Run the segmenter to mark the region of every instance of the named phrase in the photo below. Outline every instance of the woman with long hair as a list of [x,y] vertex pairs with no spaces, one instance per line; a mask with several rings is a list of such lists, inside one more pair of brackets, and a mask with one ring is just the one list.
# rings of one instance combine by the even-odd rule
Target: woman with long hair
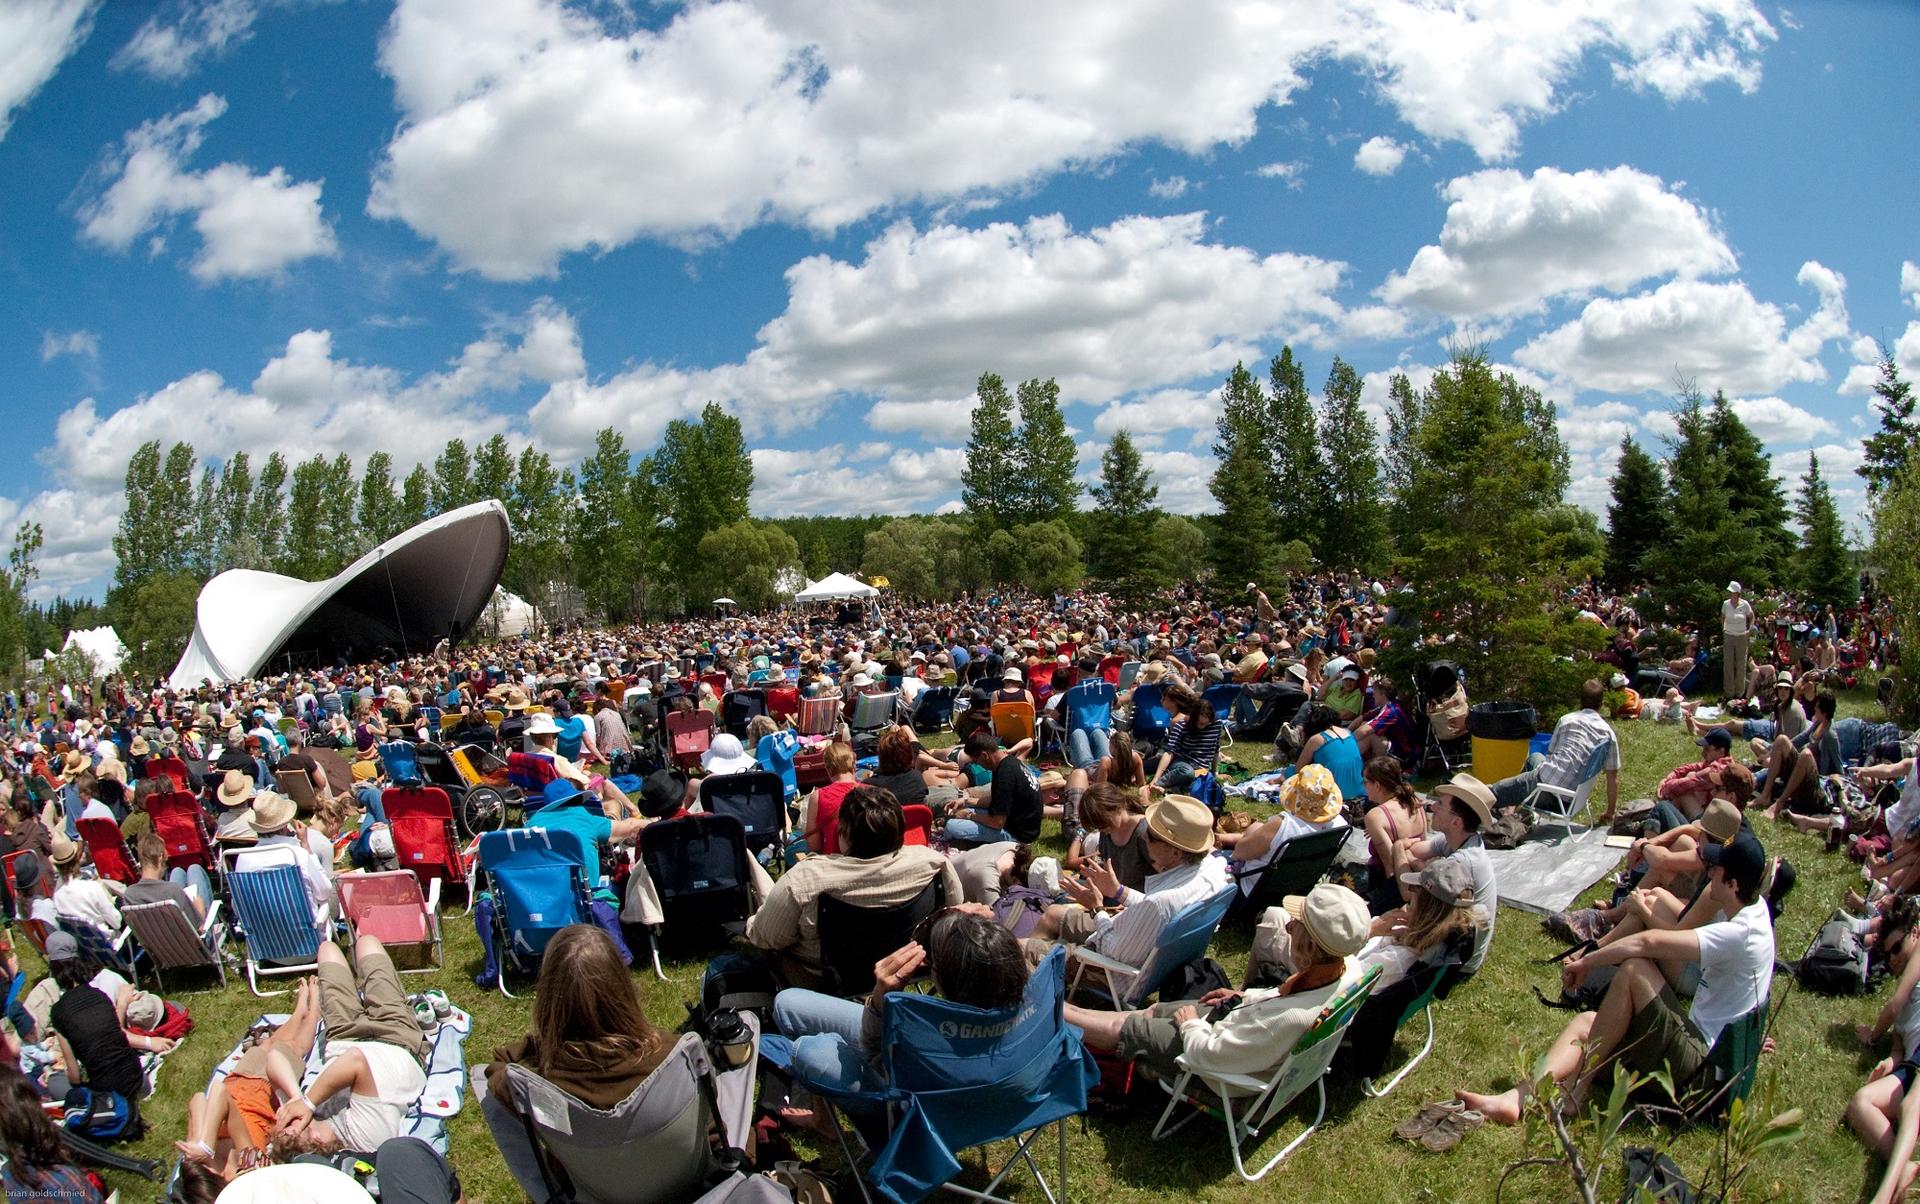
[[1163,696],[1163,704],[1174,717],[1168,728],[1164,747],[1150,785],[1162,787],[1167,794],[1189,794],[1194,780],[1200,772],[1210,770],[1216,762],[1223,730],[1211,705],[1200,695],[1182,685],[1169,687]]
[[566,926],[550,940],[542,959],[528,1035],[519,1041],[496,1049],[486,1075],[492,1098],[511,1108],[506,1079],[507,1064],[521,1065],[590,1106],[608,1110],[621,1102],[666,1059],[674,1041],[647,1020],[631,974],[607,934],[591,923]]
[[1335,709],[1324,704],[1313,704],[1302,727],[1303,744],[1295,762],[1296,771],[1314,763],[1324,766],[1333,774],[1344,799],[1353,800],[1364,796],[1363,762],[1358,742],[1352,733],[1340,720]]
[[1135,747],[1130,732],[1115,729],[1110,735],[1107,755],[1102,758],[1097,767],[1094,779],[1096,783],[1103,783],[1138,792],[1142,809],[1151,801],[1144,759]]
[[8,1200],[41,1199],[85,1203],[104,1201],[105,1194],[93,1176],[69,1160],[57,1129],[44,1110],[33,1084],[22,1074],[11,1058],[0,1063],[0,1151],[4,1152],[4,1165],[0,1165],[0,1183]]
[[1403,867],[1397,842],[1405,838],[1424,838],[1428,828],[1425,804],[1406,777],[1399,762],[1389,755],[1369,760],[1364,771],[1364,789],[1371,805],[1364,820],[1369,849],[1369,908],[1377,917],[1401,906],[1398,877]]

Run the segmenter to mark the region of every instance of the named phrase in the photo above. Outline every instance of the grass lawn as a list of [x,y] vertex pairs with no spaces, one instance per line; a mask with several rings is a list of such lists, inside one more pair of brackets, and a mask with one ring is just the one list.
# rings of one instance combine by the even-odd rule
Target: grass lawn
[[[1439,1039],[1430,1057],[1385,1100],[1366,1099],[1355,1082],[1333,1083],[1323,1129],[1258,1185],[1243,1184],[1232,1172],[1219,1122],[1201,1118],[1164,1143],[1149,1141],[1156,1105],[1071,1125],[1072,1198],[1126,1204],[1179,1196],[1207,1200],[1490,1200],[1506,1165],[1523,1155],[1524,1132],[1483,1127],[1445,1156],[1393,1140],[1390,1129],[1426,1100],[1447,1097],[1458,1086],[1507,1086],[1518,1068],[1543,1051],[1568,1016],[1536,1002],[1531,985],[1555,994],[1557,971],[1534,962],[1560,951],[1529,914],[1503,910],[1496,944],[1480,976],[1435,1010]],[[1767,1152],[1746,1184],[1747,1199],[1865,1200],[1880,1169],[1843,1127],[1842,1109],[1879,1054],[1862,1050],[1851,1035],[1854,1024],[1871,1019],[1889,987],[1870,998],[1837,999],[1800,991],[1783,975],[1775,980],[1772,1032],[1779,1048],[1761,1061],[1761,1078],[1776,1081],[1776,1109],[1805,1109],[1805,1135],[1798,1143]],[[183,1135],[186,1102],[260,1012],[286,1007],[286,999],[255,1000],[241,977],[226,989],[172,990],[193,1012],[197,1028],[162,1071],[159,1093],[142,1107],[152,1127],[136,1154],[170,1160],[172,1141]],[[516,984],[523,997],[509,1000],[471,985],[481,955],[471,922],[454,906],[445,915],[446,969],[405,976],[409,991],[437,985],[476,1017],[466,1051],[470,1062],[486,1060],[495,1046],[523,1034],[529,1023],[531,984]],[[1788,855],[1801,875],[1778,928],[1781,957],[1798,957],[1858,870],[1842,856],[1826,856],[1817,841],[1761,820],[1760,834],[1770,851]],[[452,1126],[453,1161],[472,1201],[520,1199],[471,1100]],[[1623,722],[1624,799],[1648,796],[1667,768],[1694,759],[1695,748],[1678,728]],[[635,970],[652,1021],[677,1029],[696,995],[702,959],[668,964],[668,984]],[[1542,1201],[1577,1198],[1564,1171],[1524,1169],[1507,1182],[1505,1200]],[[1703,1129],[1680,1133],[1669,1152],[1696,1181],[1711,1159],[1718,1133]],[[1236,977],[1245,967],[1247,936],[1225,930],[1212,951]],[[109,1176],[127,1200],[160,1199],[159,1188],[127,1175]],[[1297,1107],[1259,1147],[1271,1152],[1304,1122]],[[1616,1149],[1597,1198],[1617,1199],[1621,1174]],[[1842,713],[1878,713],[1865,695],[1842,700]],[[1627,1135],[1631,1144],[1661,1144],[1663,1134],[1644,1127]],[[35,978],[43,969],[24,942],[18,942]],[[1016,1189],[1022,1199],[1041,1199],[1029,1181]],[[1228,764],[1232,777],[1253,773],[1253,764]],[[1228,750],[1256,762],[1263,747]]]

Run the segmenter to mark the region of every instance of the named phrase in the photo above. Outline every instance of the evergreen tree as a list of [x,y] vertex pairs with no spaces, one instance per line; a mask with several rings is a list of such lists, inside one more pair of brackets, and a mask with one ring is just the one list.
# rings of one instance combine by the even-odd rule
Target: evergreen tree
[[357,520],[370,546],[383,542],[400,531],[400,501],[395,489],[391,454],[384,451],[375,451],[368,456],[360,485]]
[[1620,589],[1641,581],[1644,574],[1643,564],[1650,551],[1663,545],[1668,537],[1669,498],[1666,481],[1656,461],[1628,435],[1623,437],[1610,488],[1605,565],[1606,581]]
[[1322,540],[1315,550],[1320,562],[1338,568],[1374,569],[1384,557],[1385,524],[1376,429],[1361,405],[1363,383],[1352,367],[1336,356],[1325,387],[1320,433],[1325,445],[1325,483],[1322,517]]
[[424,464],[417,464],[403,480],[396,526],[398,531],[403,531],[423,521],[431,515],[431,483],[428,471]]
[[1655,588],[1655,597],[1671,617],[1698,625],[1701,630],[1715,630],[1722,587],[1732,578],[1752,582],[1760,559],[1759,536],[1732,509],[1726,465],[1713,435],[1711,413],[1697,390],[1683,381],[1674,408],[1675,435],[1670,439],[1666,470],[1671,509],[1669,537],[1642,558],[1641,567]]
[[1089,556],[1095,576],[1127,585],[1140,579],[1142,554],[1154,519],[1154,505],[1159,491],[1128,431],[1124,427],[1115,432],[1108,448],[1102,455],[1100,480],[1089,490],[1098,505],[1090,520]]
[[431,481],[431,501],[433,514],[443,514],[465,505],[473,500],[472,461],[470,452],[463,439],[455,438],[448,441],[434,463]]
[[[707,533],[747,519],[754,473],[740,422],[716,403],[708,402],[697,422],[681,419],[670,422],[652,458],[650,478],[658,492],[654,510],[667,524],[664,543],[665,558],[675,584],[684,589],[701,578],[700,542]],[[703,608],[708,600],[688,598],[694,609]]]
[[1920,557],[1913,553],[1920,545],[1920,459],[1910,459],[1899,474],[1883,485],[1872,511],[1873,530],[1870,562],[1875,566],[1876,592],[1891,619],[1898,659],[1894,672],[1895,692],[1889,715],[1904,727],[1920,726]]
[[1213,562],[1223,580],[1256,580],[1267,570],[1279,542],[1274,535],[1271,493],[1272,474],[1267,455],[1267,401],[1260,383],[1238,362],[1222,388],[1222,412],[1217,421],[1213,452],[1218,462],[1209,482],[1209,490],[1221,510],[1217,537],[1212,542]]
[[1905,471],[1906,466],[1920,459],[1920,423],[1915,420],[1915,400],[1910,383],[1903,379],[1891,352],[1883,344],[1879,362],[1880,379],[1874,386],[1875,408],[1880,418],[1880,429],[1865,440],[1863,464],[1855,471],[1867,482],[1869,499],[1876,497]]
[[287,518],[285,489],[287,482],[288,470],[284,457],[277,451],[270,454],[254,481],[252,497],[249,502],[248,528],[254,542],[252,562],[241,567],[266,569],[279,562],[285,539]]
[[1328,467],[1322,455],[1313,404],[1305,382],[1304,368],[1295,360],[1288,345],[1270,363],[1266,432],[1271,479],[1269,489],[1274,511],[1275,532],[1281,541],[1300,539],[1317,550],[1325,541],[1324,521],[1329,509],[1326,493]]
[[1017,500],[1016,519],[1023,524],[1067,518],[1075,512],[1081,487],[1077,479],[1078,453],[1073,438],[1067,431],[1060,404],[1058,382],[1050,378],[1046,380],[1032,379],[1019,384],[1016,395],[1022,428],[1015,443],[1013,488]]
[[496,432],[474,452],[470,501],[496,500],[506,503],[512,490],[515,468],[515,462],[504,435]]
[[1841,524],[1828,486],[1820,472],[1817,455],[1809,452],[1808,467],[1795,502],[1795,512],[1802,529],[1797,570],[1797,585],[1806,598],[1819,605],[1845,609],[1857,599],[1857,585]]
[[962,475],[962,501],[966,511],[982,534],[1004,528],[1013,520],[1020,503],[1017,451],[1013,418],[1013,399],[998,374],[983,373],[976,384],[976,403],[971,414],[971,428]]
[[1757,536],[1756,559],[1744,572],[1743,580],[1765,586],[1784,580],[1787,554],[1794,545],[1787,527],[1789,511],[1783,485],[1773,476],[1771,458],[1764,445],[1734,412],[1723,391],[1715,394],[1709,417],[1709,435],[1724,467],[1729,510]]

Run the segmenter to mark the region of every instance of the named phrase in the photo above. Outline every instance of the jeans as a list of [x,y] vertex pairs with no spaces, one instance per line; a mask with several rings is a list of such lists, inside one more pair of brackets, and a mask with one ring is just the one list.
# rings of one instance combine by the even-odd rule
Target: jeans
[[1538,784],[1540,775],[1537,768],[1531,768],[1491,785],[1496,811],[1519,805],[1532,793]]
[[886,1087],[886,1079],[869,1060],[861,1038],[864,1004],[807,990],[787,989],[775,996],[774,1020],[781,1033],[792,1041],[792,1063],[797,1076],[809,1082],[851,1093],[873,1092]]
[[209,906],[213,899],[213,891],[209,876],[202,866],[194,865],[182,868],[176,867],[168,872],[167,881],[182,888],[203,907]]
[[1109,733],[1106,729],[1084,728],[1069,732],[1067,739],[1067,755],[1069,763],[1075,768],[1090,769],[1110,753]]
[[947,820],[944,830],[946,841],[975,845],[1015,841],[1014,836],[1002,828],[993,828],[971,819],[955,818]]
[[1189,794],[1194,781],[1200,771],[1200,767],[1181,760],[1174,760],[1161,777],[1161,784],[1168,794]]
[[389,1139],[381,1144],[373,1157],[382,1200],[386,1204],[453,1204],[463,1196],[460,1181],[446,1160],[422,1139],[402,1136]]
[[362,785],[355,790],[358,803],[373,817],[376,823],[388,823],[382,803],[382,789],[369,785]]
[[[497,984],[500,968],[494,920],[497,906],[490,892],[484,892],[474,901],[473,918],[484,953],[483,971],[473,979],[478,987],[489,988]],[[618,913],[614,906],[596,897],[590,901],[591,920],[610,936],[623,963],[631,966],[634,957],[625,941]]]

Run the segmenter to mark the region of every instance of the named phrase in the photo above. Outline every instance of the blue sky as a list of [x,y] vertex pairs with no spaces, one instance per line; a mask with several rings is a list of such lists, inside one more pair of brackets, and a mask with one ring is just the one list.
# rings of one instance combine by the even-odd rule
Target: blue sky
[[0,7],[0,345],[17,453],[0,462],[0,523],[43,522],[42,593],[103,591],[126,453],[145,438],[189,439],[203,455],[391,451],[405,468],[451,437],[505,432],[570,461],[608,424],[640,450],[710,398],[741,414],[757,464],[757,513],[927,511],[953,506],[974,378],[1058,376],[1089,475],[1113,429],[1132,429],[1174,510],[1204,510],[1217,386],[1236,358],[1260,363],[1291,341],[1317,391],[1336,353],[1363,372],[1376,405],[1394,369],[1421,380],[1457,340],[1473,341],[1559,402],[1579,502],[1600,510],[1619,437],[1658,442],[1675,375],[1726,391],[1794,477],[1816,448],[1850,517],[1877,340],[1920,373],[1920,275],[1910,199],[1920,194],[1920,88],[1911,69],[1920,5],[1832,1],[1792,8],[1746,0],[1461,1],[1439,12],[1416,0],[1021,5],[547,3],[543,0],[166,0],[158,5],[14,0]]

